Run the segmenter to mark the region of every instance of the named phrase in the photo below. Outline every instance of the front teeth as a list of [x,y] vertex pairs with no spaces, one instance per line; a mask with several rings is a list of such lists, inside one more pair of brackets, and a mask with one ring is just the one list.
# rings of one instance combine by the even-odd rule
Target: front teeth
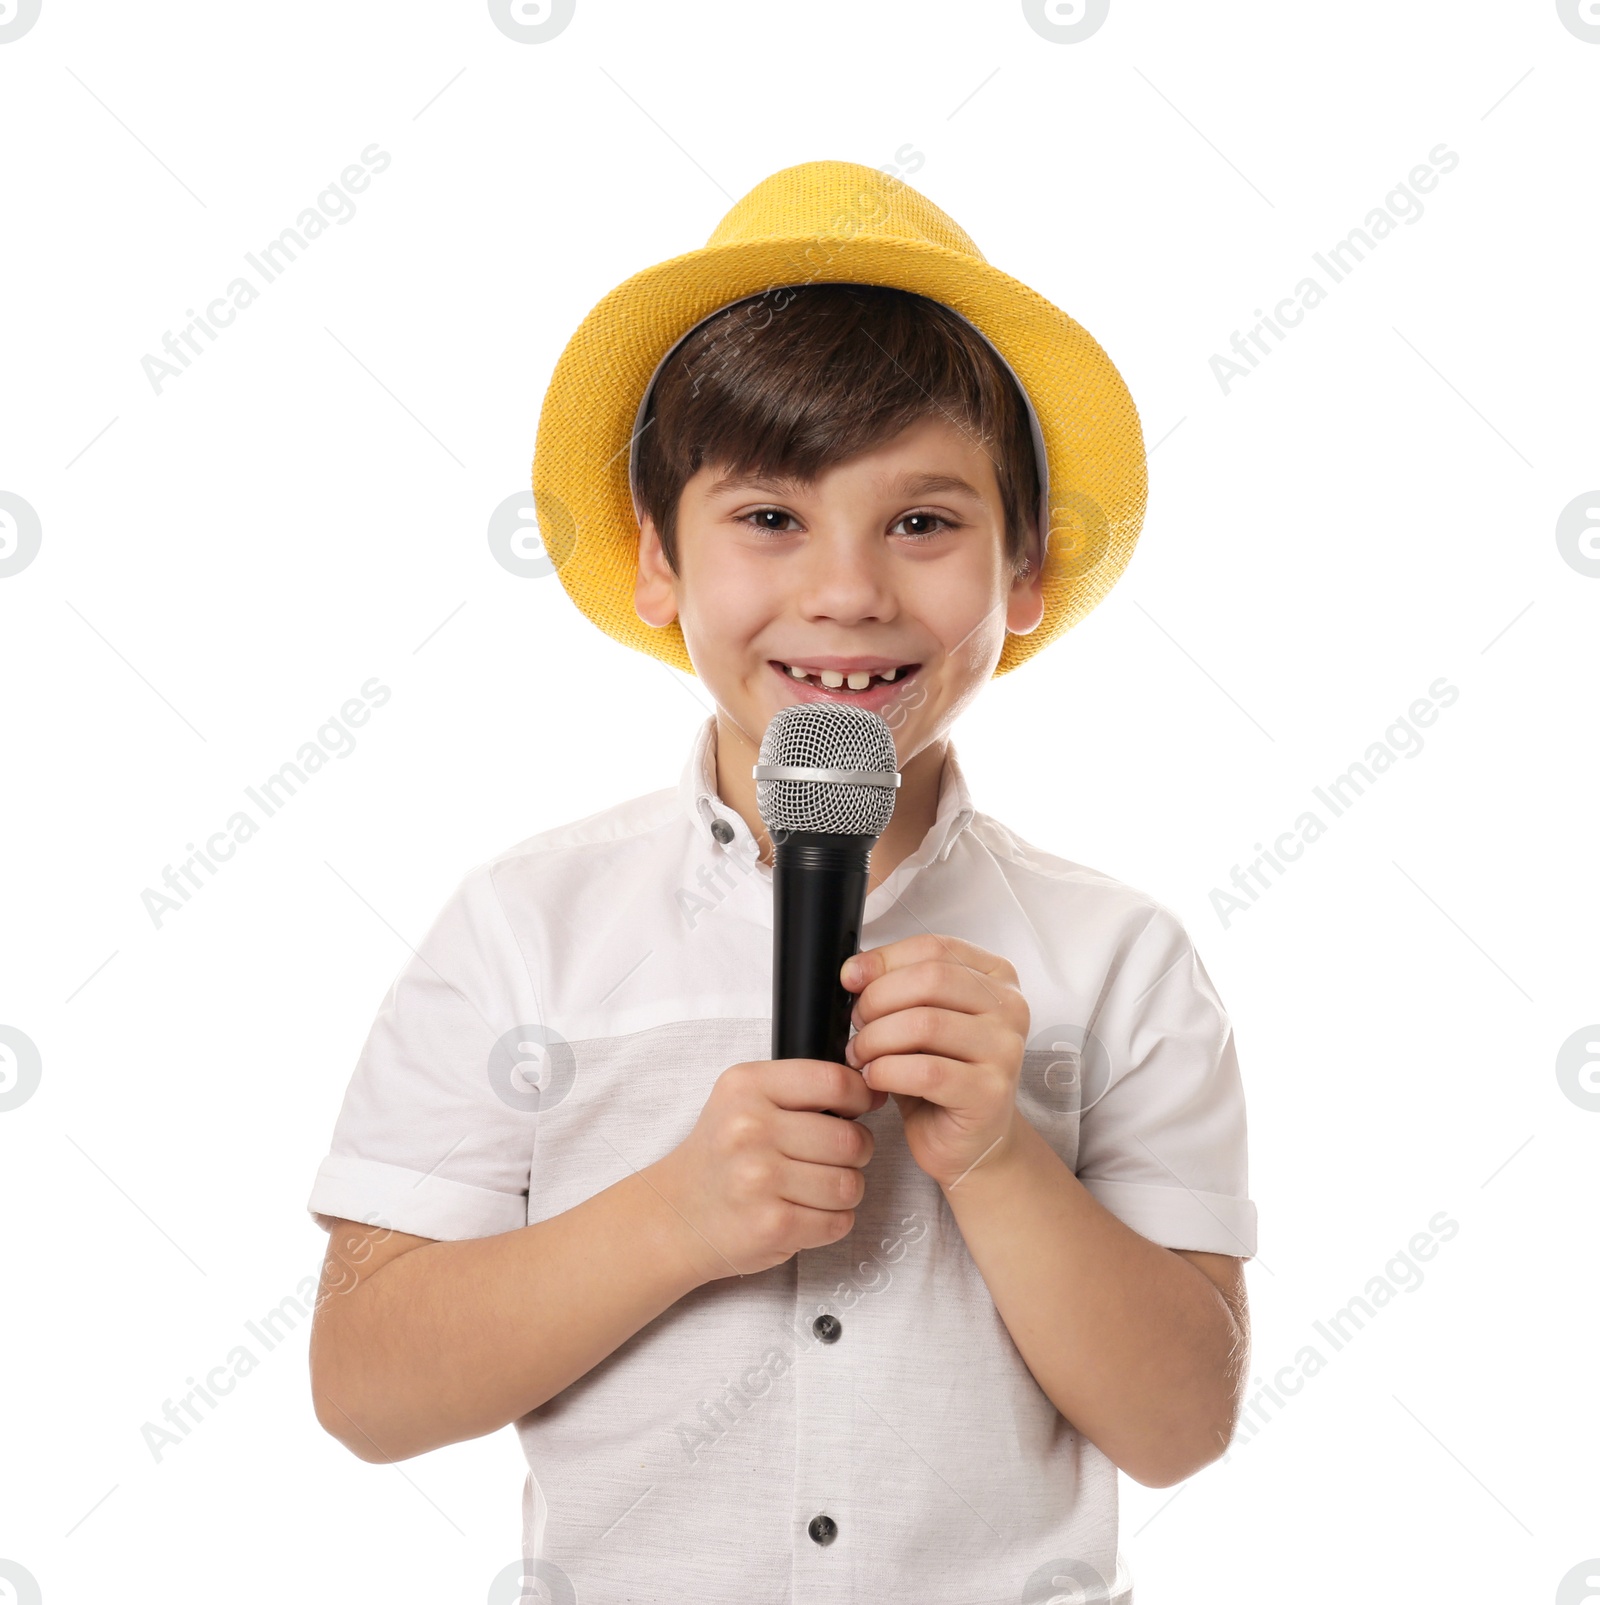
[[[886,683],[894,681],[899,673],[898,668],[891,668],[876,676],[865,672],[853,672],[847,677],[839,671],[825,669],[819,671],[817,676],[822,686],[831,689],[837,689],[847,684],[851,690],[860,691],[867,689],[876,678]],[[792,678],[803,681],[809,678],[808,671],[795,665],[785,665]]]

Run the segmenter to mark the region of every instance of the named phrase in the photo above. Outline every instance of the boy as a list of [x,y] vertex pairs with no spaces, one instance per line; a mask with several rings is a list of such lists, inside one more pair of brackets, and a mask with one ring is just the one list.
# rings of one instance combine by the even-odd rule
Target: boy
[[[947,732],[987,678],[1016,666],[1093,606],[1125,565],[1144,510],[1144,457],[1137,416],[1114,367],[1076,322],[1002,273],[927,199],[865,167],[819,161],[774,174],[729,212],[707,247],[634,276],[597,306],[562,354],[541,417],[534,482],[542,532],[566,590],[602,629],[699,676],[715,702],[678,784],[533,838],[469,872],[390,991],[358,1065],[308,1207],[331,1234],[311,1353],[318,1420],[364,1461],[394,1461],[515,1423],[528,1457],[521,1578],[535,1597],[586,1601],[1132,1600],[1116,1544],[1116,1470],[1164,1488],[1218,1458],[1231,1436],[1249,1349],[1242,1262],[1256,1252],[1240,1080],[1228,1018],[1177,918],[1137,889],[1032,847],[974,808]],[[860,951],[841,976],[858,998],[847,1065],[769,1059],[772,870],[750,770],[768,720],[789,701],[856,699],[890,723],[903,780],[875,851]]]

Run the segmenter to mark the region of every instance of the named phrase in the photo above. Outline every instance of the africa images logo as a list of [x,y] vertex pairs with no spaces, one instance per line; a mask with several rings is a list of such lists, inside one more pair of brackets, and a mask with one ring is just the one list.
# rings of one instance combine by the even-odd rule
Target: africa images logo
[[1248,911],[1276,881],[1267,874],[1268,867],[1281,879],[1289,866],[1301,858],[1307,846],[1323,837],[1333,821],[1345,813],[1401,758],[1416,758],[1426,746],[1420,729],[1434,725],[1441,710],[1457,702],[1460,691],[1442,675],[1430,684],[1427,696],[1416,698],[1366,750],[1362,758],[1350,764],[1345,771],[1311,790],[1329,814],[1326,820],[1316,808],[1306,808],[1289,828],[1276,835],[1270,849],[1260,840],[1253,845],[1258,856],[1245,868],[1235,863],[1231,873],[1232,890],[1214,886],[1209,900],[1225,930],[1236,914]]

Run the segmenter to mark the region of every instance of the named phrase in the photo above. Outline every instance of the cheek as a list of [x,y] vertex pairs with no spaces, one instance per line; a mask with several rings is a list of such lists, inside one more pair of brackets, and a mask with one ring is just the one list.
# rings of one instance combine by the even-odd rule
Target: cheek
[[712,564],[697,565],[692,571],[686,570],[680,605],[686,632],[696,636],[701,647],[709,653],[722,657],[742,650],[751,638],[772,616],[773,600],[767,593],[772,578],[758,567],[741,562],[732,554],[727,560]]
[[994,575],[986,568],[960,577],[960,582],[952,586],[947,575],[923,600],[922,620],[940,642],[954,674],[983,678],[1005,639],[1005,600],[994,592]]

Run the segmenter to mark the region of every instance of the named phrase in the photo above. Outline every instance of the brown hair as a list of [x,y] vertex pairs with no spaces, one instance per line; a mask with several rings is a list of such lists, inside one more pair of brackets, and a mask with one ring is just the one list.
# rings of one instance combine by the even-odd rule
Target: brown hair
[[742,474],[813,481],[826,469],[882,445],[928,415],[941,415],[973,435],[991,455],[1003,504],[1006,556],[1014,573],[1020,573],[1036,533],[1040,487],[1026,402],[1004,363],[971,325],[939,302],[896,288],[849,283],[817,283],[783,287],[745,298],[709,317],[688,335],[660,369],[641,424],[634,483],[640,510],[653,518],[668,564],[677,572],[676,513],[684,483],[706,464]]

